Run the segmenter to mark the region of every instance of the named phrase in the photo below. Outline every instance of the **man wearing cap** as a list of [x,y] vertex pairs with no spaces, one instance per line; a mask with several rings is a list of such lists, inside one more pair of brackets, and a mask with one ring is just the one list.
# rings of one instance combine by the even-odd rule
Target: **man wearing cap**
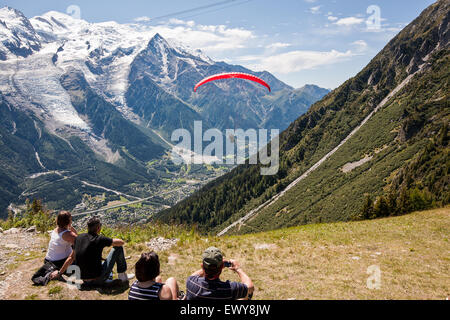
[[[222,253],[218,248],[210,247],[204,251],[203,258],[202,269],[198,270],[188,278],[186,283],[187,293],[187,300],[228,300],[247,299],[253,295],[254,287],[252,281],[242,269],[237,261],[232,259],[224,262]],[[219,279],[225,264],[229,265],[229,269],[237,273],[242,282],[232,282],[228,280],[224,282]]]

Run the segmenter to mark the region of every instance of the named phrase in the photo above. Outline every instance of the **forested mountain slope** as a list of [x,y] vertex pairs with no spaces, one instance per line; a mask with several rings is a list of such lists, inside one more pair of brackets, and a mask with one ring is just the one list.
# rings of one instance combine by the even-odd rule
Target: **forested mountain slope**
[[[249,232],[321,221],[349,220],[353,218],[402,213],[418,206],[428,206],[448,203],[448,164],[449,76],[449,38],[450,2],[439,1],[429,7],[393,39],[386,46],[363,70],[311,107],[309,111],[294,122],[280,135],[280,168],[276,176],[261,176],[259,165],[243,165],[205,187],[173,208],[160,213],[157,218],[167,221],[187,222],[199,225],[202,230],[212,232],[218,231],[276,195],[338,145],[391,93],[391,97],[373,117],[335,153],[306,178],[296,185],[270,206],[264,208],[250,220],[232,231]],[[384,195],[375,208],[368,197],[373,197]],[[403,203],[394,202],[401,194]],[[363,207],[372,207],[362,215]]]

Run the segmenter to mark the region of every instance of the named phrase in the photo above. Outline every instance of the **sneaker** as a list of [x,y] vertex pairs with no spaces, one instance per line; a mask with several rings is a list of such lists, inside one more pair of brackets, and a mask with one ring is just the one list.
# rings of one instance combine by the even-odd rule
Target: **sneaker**
[[118,279],[119,279],[124,282],[127,282],[135,277],[135,275],[134,274],[120,273],[118,275]]
[[180,300],[185,300],[186,296],[185,292],[181,291],[179,291],[179,294],[177,299]]

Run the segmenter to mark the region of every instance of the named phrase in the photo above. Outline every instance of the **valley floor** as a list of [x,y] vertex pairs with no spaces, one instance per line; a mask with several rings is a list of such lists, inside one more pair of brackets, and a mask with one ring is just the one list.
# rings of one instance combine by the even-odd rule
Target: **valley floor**
[[[226,259],[233,258],[238,260],[254,282],[256,288],[254,299],[447,299],[450,295],[450,207],[403,215],[402,216],[366,221],[309,225],[250,235],[202,238],[198,237],[179,241],[177,245],[159,253],[163,278],[174,276],[179,280],[181,289],[185,291],[185,279],[200,266],[202,250],[212,245],[222,248]],[[33,245],[23,246],[23,242],[28,240],[18,235],[0,234],[0,254],[2,270],[0,270],[0,299],[126,299],[128,291],[86,291],[70,290],[63,282],[52,282],[46,287],[33,287],[30,277],[42,262],[47,241],[43,235],[33,235]],[[144,243],[126,247],[130,270],[141,252],[148,249]],[[368,289],[368,283],[376,274],[376,270],[380,270],[379,289]],[[222,279],[237,280],[236,275],[225,269]],[[16,245],[22,248],[20,253]]]

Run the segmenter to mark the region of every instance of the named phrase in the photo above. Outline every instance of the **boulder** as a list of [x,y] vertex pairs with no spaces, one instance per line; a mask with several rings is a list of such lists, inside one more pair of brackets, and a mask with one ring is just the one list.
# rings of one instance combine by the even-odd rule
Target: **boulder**
[[268,243],[261,243],[259,244],[255,244],[254,247],[256,250],[266,250],[277,249],[277,246],[275,244],[271,243],[267,244]]
[[32,226],[28,228],[27,227],[26,232],[27,232],[31,233],[36,232],[36,226]]
[[171,253],[169,257],[168,258],[168,264],[173,265],[177,264],[176,263],[176,261],[179,257],[179,255]]
[[20,229],[16,228],[11,228],[3,232],[5,234],[15,234],[20,233]]
[[176,245],[179,240],[180,239],[166,239],[162,237],[157,237],[159,238],[154,238],[149,241],[151,242],[146,242],[147,246],[152,249],[156,252],[163,251],[170,249],[171,247]]
[[0,227],[0,233],[3,233],[4,230]]

